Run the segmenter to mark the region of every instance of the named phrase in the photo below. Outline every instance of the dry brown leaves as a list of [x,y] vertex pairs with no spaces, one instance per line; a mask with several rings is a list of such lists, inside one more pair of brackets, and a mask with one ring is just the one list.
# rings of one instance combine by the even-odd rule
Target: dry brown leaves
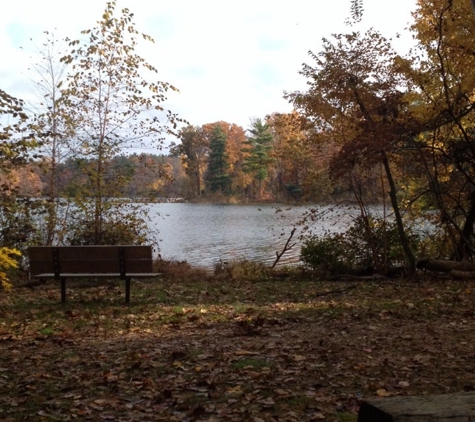
[[359,283],[287,282],[279,281],[263,283],[133,283],[131,307],[123,305],[122,290],[115,284],[86,288],[75,287],[68,291],[69,304],[60,305],[58,286],[53,284],[32,290],[20,289],[0,296],[0,419],[7,421],[91,420],[120,421],[355,421],[360,399],[365,397],[441,393],[475,389],[474,296],[471,282],[365,282]]

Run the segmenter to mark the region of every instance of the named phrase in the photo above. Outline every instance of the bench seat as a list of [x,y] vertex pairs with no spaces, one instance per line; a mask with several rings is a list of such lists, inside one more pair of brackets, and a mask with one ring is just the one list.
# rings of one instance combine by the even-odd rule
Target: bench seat
[[[121,278],[121,273],[61,273],[59,278],[115,278]],[[127,277],[134,278],[152,278],[161,275],[161,273],[127,273]],[[41,279],[50,279],[57,278],[54,273],[43,273],[41,274],[37,274],[32,278]]]

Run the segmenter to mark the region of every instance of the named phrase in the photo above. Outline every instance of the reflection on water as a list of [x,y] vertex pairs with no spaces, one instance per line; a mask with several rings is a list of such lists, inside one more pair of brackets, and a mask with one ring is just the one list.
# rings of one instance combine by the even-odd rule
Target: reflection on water
[[[307,208],[301,207],[284,208],[276,213],[277,205],[226,205],[174,203],[149,204],[152,228],[159,230],[160,252],[163,259],[185,260],[193,265],[211,268],[220,260],[229,261],[246,259],[265,263],[271,265],[275,260],[277,252],[282,250],[291,232],[293,225]],[[300,250],[298,236],[301,229],[298,227],[291,243],[298,243],[282,257],[278,265],[282,265],[299,262]],[[319,231],[332,230],[328,222],[328,227],[323,225]]]

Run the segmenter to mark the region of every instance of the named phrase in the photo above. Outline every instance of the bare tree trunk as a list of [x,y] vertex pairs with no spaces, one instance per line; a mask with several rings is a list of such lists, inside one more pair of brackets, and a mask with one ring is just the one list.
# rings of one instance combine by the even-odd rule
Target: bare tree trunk
[[469,258],[473,257],[473,249],[472,245],[473,229],[475,222],[475,192],[472,192],[471,197],[471,205],[466,217],[464,226],[457,245],[455,255],[453,258],[457,260],[469,259]]
[[431,271],[440,272],[444,272],[449,273],[453,271],[468,272],[475,272],[475,263],[464,261],[437,260],[435,259],[425,259],[417,262],[417,268]]
[[399,234],[400,239],[406,258],[407,264],[411,273],[415,271],[416,266],[416,262],[415,257],[412,251],[407,237],[405,232],[401,214],[399,208],[397,200],[395,183],[390,168],[388,159],[385,153],[383,153],[383,163],[386,173],[387,178],[390,188],[389,194],[395,215],[396,223]]
[[357,202],[360,209],[360,215],[363,222],[366,235],[366,239],[369,247],[371,251],[374,268],[375,272],[386,274],[388,273],[388,268],[384,266],[379,257],[377,248],[370,222],[366,206],[364,202],[363,197],[361,190],[361,186],[356,182],[355,178],[350,171],[350,175],[353,192]]

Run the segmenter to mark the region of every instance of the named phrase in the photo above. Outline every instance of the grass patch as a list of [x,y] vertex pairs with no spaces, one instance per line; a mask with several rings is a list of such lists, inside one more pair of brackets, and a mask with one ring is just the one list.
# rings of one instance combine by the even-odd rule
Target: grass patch
[[232,363],[232,368],[236,370],[251,369],[255,370],[259,370],[265,368],[274,368],[274,363],[262,358],[244,358]]
[[54,329],[50,327],[44,327],[39,330],[39,333],[42,335],[48,336],[53,334],[54,333]]
[[357,422],[358,417],[354,413],[344,412],[339,412],[338,415],[338,420],[341,422]]

